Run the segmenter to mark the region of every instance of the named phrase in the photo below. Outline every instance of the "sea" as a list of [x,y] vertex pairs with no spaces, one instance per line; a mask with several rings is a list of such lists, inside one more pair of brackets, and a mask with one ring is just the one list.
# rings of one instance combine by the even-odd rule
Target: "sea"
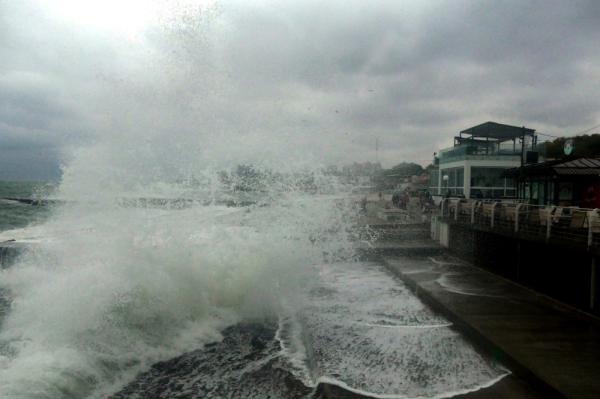
[[10,181],[0,181],[0,231],[21,228],[29,225],[43,222],[49,215],[50,208],[44,204],[39,204],[24,202],[18,200],[28,200],[35,201],[41,199],[48,198],[56,186],[56,183],[50,182]]
[[69,195],[68,181],[56,186],[37,183],[2,183],[0,242],[25,244],[21,254],[0,272],[0,397],[21,399],[136,398],[446,398],[491,386],[509,372],[494,360],[485,357],[457,332],[450,322],[420,301],[404,284],[379,264],[357,256],[354,220],[360,210],[347,189],[330,176],[265,174],[239,184],[224,179],[210,190],[196,181],[162,183],[157,191],[119,190],[117,195]]

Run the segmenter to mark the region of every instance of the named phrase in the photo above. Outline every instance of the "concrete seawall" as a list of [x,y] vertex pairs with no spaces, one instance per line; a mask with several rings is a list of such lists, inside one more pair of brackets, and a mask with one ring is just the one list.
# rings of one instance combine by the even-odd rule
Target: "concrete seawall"
[[546,242],[504,235],[494,231],[484,231],[465,225],[449,223],[443,221],[433,220],[431,229],[434,240],[454,254],[480,267],[589,313],[600,315],[598,295],[600,291],[600,282],[596,268],[599,259],[597,254],[583,247],[571,246],[568,241],[561,243],[551,241]]
[[[405,282],[408,287],[422,300],[434,309],[442,314],[451,321],[456,329],[469,338],[471,342],[483,352],[506,366],[514,373],[529,384],[544,397],[551,397],[562,398],[566,396],[549,384],[542,378],[534,373],[511,354],[489,337],[485,331],[481,331],[476,325],[470,322],[462,310],[453,306],[436,294],[436,290],[422,283],[425,281],[429,282],[440,276],[439,271],[433,271],[428,268],[418,271],[411,267],[405,269],[405,263],[399,258],[385,257],[381,260],[386,266]],[[480,316],[485,317],[485,312],[494,313],[493,310],[482,307]]]
[[[504,364],[514,373],[514,377],[495,388],[495,393],[480,397],[545,397],[593,399],[600,397],[600,384],[597,380],[597,371],[600,367],[600,320],[551,298],[474,265],[488,262],[487,269],[501,266],[514,268],[514,264],[506,260],[512,255],[502,247],[513,243],[492,242],[497,255],[481,250],[486,238],[475,238],[472,232],[446,228],[444,240],[449,249],[440,245],[440,230],[436,231],[438,240],[419,239],[403,243],[394,239],[374,244],[372,254],[401,279],[426,303],[444,315],[482,351]],[[523,276],[534,279],[537,275],[528,269]],[[419,248],[419,251],[403,250],[403,247]],[[556,257],[556,263],[564,262],[564,258]],[[553,257],[551,251],[543,256]],[[420,227],[429,231],[429,225]],[[566,278],[566,285],[573,283]]]

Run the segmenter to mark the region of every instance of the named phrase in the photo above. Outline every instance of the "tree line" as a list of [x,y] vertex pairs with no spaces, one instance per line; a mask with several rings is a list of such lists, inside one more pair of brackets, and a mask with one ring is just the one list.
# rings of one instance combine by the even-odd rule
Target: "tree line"
[[550,159],[561,159],[567,157],[563,150],[566,140],[572,140],[574,149],[569,157],[573,157],[600,158],[600,134],[593,134],[589,135],[585,135],[582,135],[570,137],[560,137],[548,142],[542,143],[545,145],[546,157]]

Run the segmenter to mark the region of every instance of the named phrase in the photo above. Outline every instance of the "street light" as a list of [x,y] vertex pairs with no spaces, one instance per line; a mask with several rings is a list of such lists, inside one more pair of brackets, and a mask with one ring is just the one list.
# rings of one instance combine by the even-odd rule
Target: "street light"
[[447,175],[443,175],[442,180],[444,181],[445,191],[443,194],[445,196],[449,196],[449,192],[448,187],[449,176]]

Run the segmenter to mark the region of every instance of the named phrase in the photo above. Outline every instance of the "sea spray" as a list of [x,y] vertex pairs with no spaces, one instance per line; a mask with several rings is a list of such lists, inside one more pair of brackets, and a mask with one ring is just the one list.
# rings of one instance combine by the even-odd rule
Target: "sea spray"
[[48,232],[64,231],[62,236],[50,235],[11,268],[3,272],[1,285],[10,295],[11,306],[0,333],[4,360],[0,375],[0,392],[6,397],[80,397],[100,395],[112,386],[117,386],[154,362],[172,357],[217,339],[222,328],[247,317],[267,316],[277,312],[278,298],[294,288],[303,268],[314,262],[343,255],[339,251],[352,248],[346,243],[345,212],[341,202],[332,196],[308,194],[285,183],[286,191],[274,189],[254,206],[238,207],[205,204],[204,198],[197,198],[198,202],[182,208],[120,206],[116,198],[101,198],[64,205],[46,225]]
[[[342,185],[321,166],[349,156],[343,152],[356,148],[339,127],[337,102],[344,106],[345,100],[320,90],[307,90],[310,85],[346,85],[334,69],[304,68],[296,57],[288,57],[289,44],[285,39],[275,60],[271,60],[273,37],[257,36],[261,29],[248,31],[247,9],[234,2],[208,13],[176,9],[165,24],[153,26],[133,41],[101,35],[95,42],[87,32],[58,53],[66,56],[61,69],[84,63],[83,85],[65,93],[81,121],[70,125],[80,140],[65,152],[62,179],[55,197],[63,201],[42,225],[10,233],[36,245],[0,276],[0,290],[10,305],[0,330],[0,398],[65,398],[106,397],[154,364],[221,340],[226,332],[253,320],[306,309],[295,303],[304,281],[320,276],[306,271],[314,265],[353,258],[347,232],[355,210]],[[313,379],[347,373],[336,380],[366,391],[375,378],[378,393],[393,376],[389,370],[370,377],[365,365],[382,365],[376,355],[390,330],[375,335],[371,346],[358,353],[352,351],[373,328],[345,326],[349,309],[343,295],[338,298],[344,311],[332,319],[317,310],[314,318],[304,317],[304,325],[315,327],[311,337],[328,357],[312,360],[319,367],[311,371]],[[305,349],[301,322],[291,324],[283,350],[300,369],[311,351]],[[275,6],[271,18],[286,31],[296,32],[286,13]],[[339,345],[327,345],[327,332],[339,324],[350,334],[337,336]],[[312,107],[327,107],[335,118],[312,116]],[[97,65],[85,64],[86,53],[103,54]],[[312,48],[310,33],[299,31],[296,37]],[[454,333],[435,332],[459,340]],[[357,124],[348,113],[345,123]],[[468,360],[477,371],[482,364]],[[309,79],[290,80],[290,74]],[[376,287],[366,293],[378,295]]]

